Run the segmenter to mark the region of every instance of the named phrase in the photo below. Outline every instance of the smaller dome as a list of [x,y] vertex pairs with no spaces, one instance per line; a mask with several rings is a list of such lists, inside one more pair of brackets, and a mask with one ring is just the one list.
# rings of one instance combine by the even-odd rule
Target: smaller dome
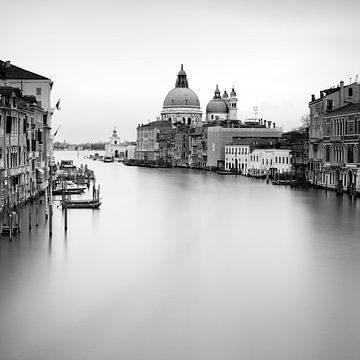
[[215,94],[213,99],[208,102],[206,109],[206,113],[228,113],[228,107],[225,101],[221,98],[220,93],[220,89],[219,91],[218,85],[216,85]]
[[206,109],[206,113],[228,113],[228,107],[226,103],[223,99],[212,99],[207,105]]
[[225,88],[223,95],[222,96],[223,99],[227,99],[228,97],[228,95]]
[[234,88],[233,86],[231,93],[230,92],[230,97],[236,97],[236,93],[234,89]]

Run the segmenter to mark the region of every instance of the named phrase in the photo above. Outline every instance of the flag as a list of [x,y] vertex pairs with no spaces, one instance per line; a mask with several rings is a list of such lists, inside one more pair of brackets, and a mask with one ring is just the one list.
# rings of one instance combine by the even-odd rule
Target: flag
[[59,125],[53,136],[54,137],[55,137],[60,127],[60,125]]
[[59,99],[56,104],[56,106],[55,106],[57,110],[61,110],[60,103],[60,99]]

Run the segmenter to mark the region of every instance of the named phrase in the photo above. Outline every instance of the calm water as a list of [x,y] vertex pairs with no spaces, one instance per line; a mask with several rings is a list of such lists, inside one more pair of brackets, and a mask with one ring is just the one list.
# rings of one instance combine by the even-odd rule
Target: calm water
[[56,153],[57,158],[73,159],[78,163],[87,163],[95,171],[101,187],[102,207],[99,211],[69,209],[69,229],[64,236],[62,211],[54,208],[54,235],[50,242],[42,209],[39,226],[28,233],[28,208],[24,208],[24,232],[10,244],[4,236],[0,241],[0,359],[85,359],[216,360],[241,359],[358,360],[360,356],[360,199],[355,203],[330,193],[297,190],[269,185],[242,177],[224,176],[202,172],[172,169],[152,169],[127,167],[119,163],[103,163],[77,158],[76,153]]

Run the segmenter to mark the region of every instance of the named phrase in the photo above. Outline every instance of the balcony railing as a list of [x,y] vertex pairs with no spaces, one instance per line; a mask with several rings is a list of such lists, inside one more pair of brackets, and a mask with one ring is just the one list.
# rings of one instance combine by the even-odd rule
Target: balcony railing
[[330,141],[336,142],[339,141],[343,141],[344,139],[344,135],[331,135],[330,137]]

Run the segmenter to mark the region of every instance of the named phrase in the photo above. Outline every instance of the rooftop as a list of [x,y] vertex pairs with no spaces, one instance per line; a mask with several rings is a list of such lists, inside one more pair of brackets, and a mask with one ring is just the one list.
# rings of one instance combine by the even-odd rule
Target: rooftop
[[343,107],[330,112],[329,110],[327,114],[324,114],[324,118],[338,115],[342,115],[352,113],[356,113],[360,112],[360,103],[355,103],[353,104],[348,104],[344,106]]
[[5,80],[7,79],[12,80],[51,80],[43,76],[21,68],[11,64],[10,61],[4,61],[0,60],[0,79]]

